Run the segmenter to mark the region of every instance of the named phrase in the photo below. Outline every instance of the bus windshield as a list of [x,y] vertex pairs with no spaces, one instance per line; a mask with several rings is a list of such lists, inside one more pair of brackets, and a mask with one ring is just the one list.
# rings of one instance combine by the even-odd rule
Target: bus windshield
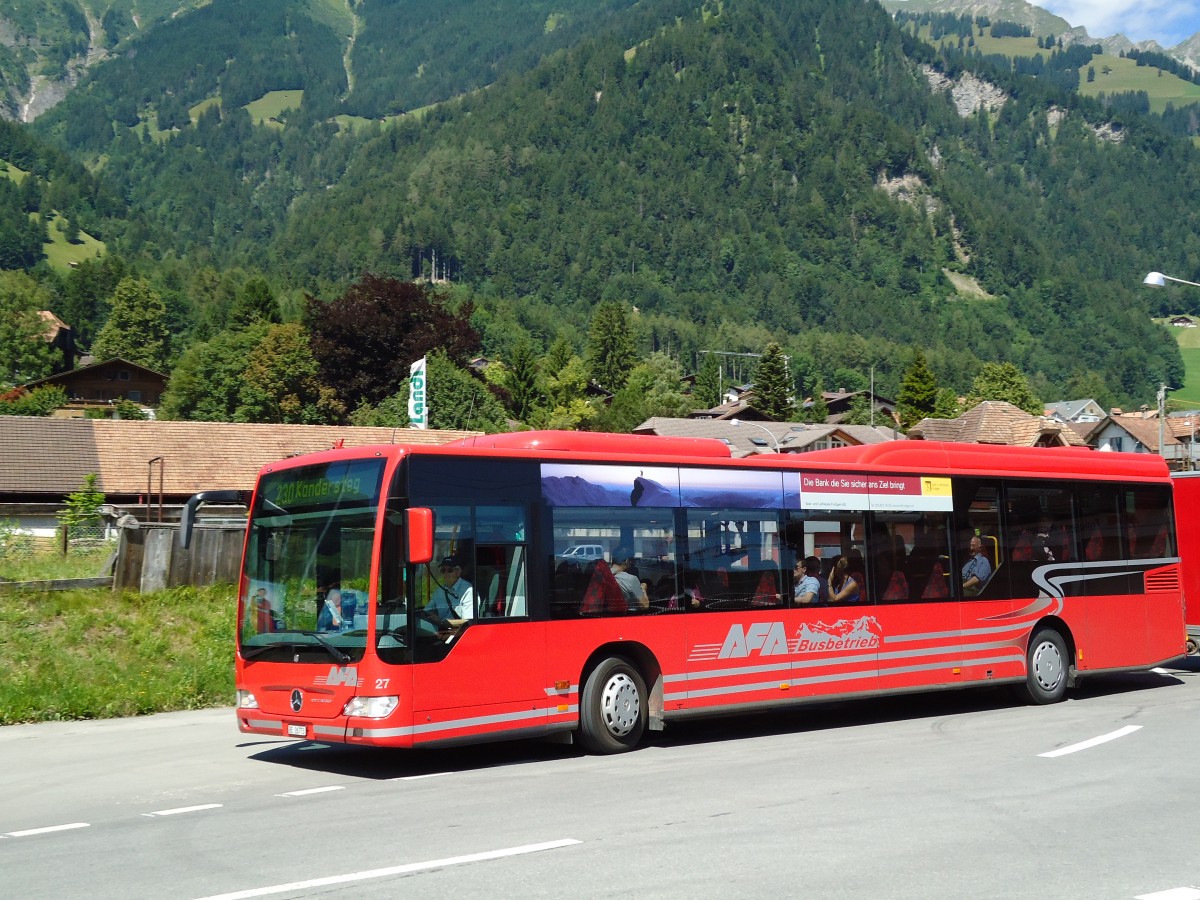
[[362,659],[366,644],[369,579],[384,460],[346,460],[283,470],[262,476],[250,516],[244,579],[245,594],[239,638],[243,658],[254,659],[345,663]]

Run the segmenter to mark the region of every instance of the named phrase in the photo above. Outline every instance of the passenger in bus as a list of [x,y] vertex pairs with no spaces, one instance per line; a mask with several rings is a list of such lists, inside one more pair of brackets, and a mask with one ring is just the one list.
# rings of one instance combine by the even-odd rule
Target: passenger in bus
[[619,547],[613,551],[612,564],[612,571],[630,610],[649,609],[649,600],[646,583],[641,581],[634,572],[635,562],[631,549],[624,547]]
[[1039,562],[1050,562],[1061,561],[1063,540],[1055,527],[1049,515],[1041,515],[1039,519],[1037,528],[1032,543],[1032,560]]
[[861,601],[860,585],[849,572],[850,561],[845,555],[835,558],[828,580],[828,603],[855,603]]
[[978,594],[990,578],[992,573],[991,563],[984,553],[981,538],[977,535],[973,535],[970,539],[968,549],[969,558],[962,568],[962,587],[965,594],[971,595]]
[[317,632],[334,632],[342,630],[345,621],[342,612],[341,593],[339,584],[335,583],[327,586],[317,622]]
[[809,556],[801,561],[797,561],[795,568],[794,602],[798,605],[814,605],[820,603],[820,560],[814,556]]
[[440,562],[438,585],[425,608],[426,613],[439,621],[461,621],[474,618],[475,612],[474,590],[471,584],[462,577],[462,561],[453,556],[447,556]]

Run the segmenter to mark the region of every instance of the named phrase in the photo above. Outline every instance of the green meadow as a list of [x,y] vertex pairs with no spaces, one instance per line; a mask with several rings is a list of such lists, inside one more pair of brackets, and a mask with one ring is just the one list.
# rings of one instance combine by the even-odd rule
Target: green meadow
[[[1170,327],[1179,345],[1185,369],[1185,380],[1183,386],[1169,394],[1169,407],[1192,409],[1200,408],[1200,327],[1193,328],[1178,328],[1167,325],[1168,319],[1155,319],[1166,327]],[[1200,317],[1191,317],[1200,326]]]
[[[1200,102],[1200,86],[1148,66],[1138,66],[1134,60],[1106,54],[1093,55],[1090,65],[1095,70],[1095,81],[1087,82],[1087,66],[1080,70],[1080,93],[1087,96],[1143,91],[1148,95],[1151,110],[1161,114],[1169,103],[1177,106]],[[1038,54],[1048,55],[1050,51],[1037,47],[1037,37],[1023,38],[1011,37],[995,38],[985,35],[975,35],[975,47],[984,55],[999,54],[1011,57],[1032,57]],[[956,36],[942,39],[939,43],[943,46],[957,46],[959,40]],[[929,41],[930,28],[926,27],[920,30],[919,36],[924,40]]]

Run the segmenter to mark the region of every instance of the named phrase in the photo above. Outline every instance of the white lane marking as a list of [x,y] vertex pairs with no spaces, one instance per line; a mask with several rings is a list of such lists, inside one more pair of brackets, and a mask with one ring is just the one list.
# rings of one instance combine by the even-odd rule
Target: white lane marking
[[441,777],[456,774],[453,772],[439,772],[435,773],[429,773],[420,775],[402,776],[390,780],[401,781],[419,780],[423,779]]
[[[1169,670],[1165,669],[1161,667],[1156,667],[1149,670],[1153,673],[1160,674],[1170,674]],[[1171,900],[1171,898],[1166,898],[1166,900]],[[1148,896],[1153,896],[1151,895],[1145,895]]]
[[197,805],[156,811],[142,814],[147,817],[161,817],[213,809],[222,807],[222,804],[216,803]]
[[275,894],[290,894],[301,890],[410,873],[418,871],[534,853],[561,848],[582,843],[574,839],[557,840],[441,859],[308,880],[210,896],[202,900],[242,900]]
[[1192,887],[1180,887],[1136,896],[1135,900],[1200,900],[1200,889]]
[[7,837],[23,837],[75,829],[90,827],[89,823],[72,823],[68,824],[16,831],[7,833]]
[[286,797],[295,797],[321,793],[334,791],[345,790],[344,786],[336,785],[331,786],[327,786],[300,790],[278,794],[277,796]]
[[1132,733],[1143,727],[1139,725],[1130,725],[1113,732],[1051,751],[1039,754],[1039,757],[1051,758],[1065,755],[1086,749],[1114,740]]

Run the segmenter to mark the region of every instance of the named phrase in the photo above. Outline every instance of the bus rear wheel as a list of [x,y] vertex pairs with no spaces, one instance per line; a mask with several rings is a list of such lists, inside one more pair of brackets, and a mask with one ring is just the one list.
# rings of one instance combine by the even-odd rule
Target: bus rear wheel
[[1052,628],[1042,628],[1035,632],[1029,644],[1027,654],[1027,672],[1024,693],[1028,700],[1036,704],[1046,704],[1058,702],[1064,699],[1069,678],[1070,659],[1065,640],[1059,632]]
[[619,656],[603,660],[590,674],[583,689],[580,712],[580,729],[581,743],[587,751],[600,754],[611,754],[631,750],[639,743],[645,732],[647,724],[647,694],[644,680],[632,664]]

